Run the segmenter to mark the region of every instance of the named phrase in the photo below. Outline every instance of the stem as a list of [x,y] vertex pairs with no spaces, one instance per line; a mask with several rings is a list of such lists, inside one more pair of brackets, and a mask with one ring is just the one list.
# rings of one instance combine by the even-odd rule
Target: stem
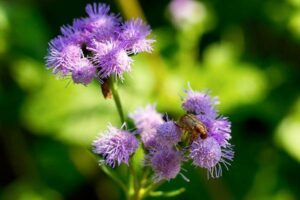
[[151,184],[146,188],[144,190],[142,194],[141,195],[141,199],[144,197],[148,196],[150,192],[154,191],[160,186],[164,183],[165,183],[165,181],[161,181],[159,182],[155,182]]
[[125,193],[127,196],[127,188],[123,182],[110,170],[104,165],[100,165],[100,166],[105,174],[112,178],[122,189]]
[[111,77],[109,81],[111,90],[112,90],[112,93],[115,104],[117,108],[118,113],[120,118],[121,124],[124,124],[125,120],[123,111],[122,106],[119,95],[117,90],[117,86],[116,83],[112,77]]
[[127,167],[129,167],[129,171],[133,178],[133,184],[135,193],[137,193],[139,189],[139,185],[136,175],[135,171],[132,165],[131,164]]

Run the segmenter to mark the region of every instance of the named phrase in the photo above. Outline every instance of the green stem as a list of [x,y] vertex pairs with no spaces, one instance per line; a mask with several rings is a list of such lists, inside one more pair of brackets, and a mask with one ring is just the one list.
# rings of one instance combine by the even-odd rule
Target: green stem
[[104,165],[100,165],[100,166],[105,174],[112,178],[121,188],[125,193],[127,196],[127,188],[123,182],[109,169]]
[[166,181],[161,181],[159,182],[155,182],[151,184],[146,188],[144,189],[141,195],[140,199],[141,199],[149,195],[150,192],[154,191]]
[[185,188],[179,188],[179,189],[172,191],[156,191],[150,192],[150,196],[155,197],[172,197],[182,194],[184,191],[185,193]]
[[122,106],[119,95],[117,89],[117,85],[113,78],[111,77],[109,81],[110,83],[110,87],[112,91],[113,98],[115,102],[115,104],[117,108],[118,113],[120,118],[121,124],[124,124],[125,120],[123,111]]

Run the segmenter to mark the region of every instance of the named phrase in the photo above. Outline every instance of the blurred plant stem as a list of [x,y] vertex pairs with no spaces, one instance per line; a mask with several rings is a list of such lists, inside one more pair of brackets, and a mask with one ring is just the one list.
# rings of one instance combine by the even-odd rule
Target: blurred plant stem
[[100,166],[105,174],[112,178],[121,188],[125,193],[126,194],[127,194],[127,190],[128,190],[125,184],[118,178],[117,174],[114,173],[111,169],[106,166],[106,165],[103,164],[101,165]]
[[145,17],[140,5],[138,1],[139,0],[116,0],[122,11],[124,16],[128,19],[131,18],[143,18],[141,19],[145,20]]
[[109,81],[110,82],[110,86],[112,93],[115,104],[117,108],[118,113],[120,118],[120,119],[122,126],[125,122],[124,114],[121,102],[117,89],[117,82],[111,77]]

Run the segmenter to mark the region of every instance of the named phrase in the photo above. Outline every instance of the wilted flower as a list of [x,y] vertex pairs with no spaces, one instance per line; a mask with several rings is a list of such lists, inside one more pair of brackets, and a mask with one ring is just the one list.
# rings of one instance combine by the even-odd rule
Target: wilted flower
[[107,131],[99,136],[92,144],[93,148],[93,152],[103,157],[102,163],[106,164],[112,167],[116,167],[114,166],[119,165],[122,163],[128,164],[129,157],[137,150],[138,146],[138,141],[133,134],[121,129],[118,129],[110,125],[109,125]]

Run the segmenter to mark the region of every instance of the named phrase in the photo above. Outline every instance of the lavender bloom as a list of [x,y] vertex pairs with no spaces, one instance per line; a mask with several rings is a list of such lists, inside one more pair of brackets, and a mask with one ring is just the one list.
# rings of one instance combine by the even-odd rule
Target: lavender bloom
[[182,132],[181,131],[179,127],[172,121],[168,121],[158,126],[157,131],[159,142],[165,146],[171,146],[177,144],[181,139]]
[[134,19],[126,22],[122,25],[120,35],[120,40],[126,49],[130,52],[134,53],[134,54],[142,52],[151,52],[152,50],[152,44],[155,40],[146,38],[150,33],[151,32],[150,27],[146,24],[140,19]]
[[131,68],[131,65],[133,61],[127,54],[127,52],[119,46],[118,42],[114,41],[100,42],[94,41],[94,48],[87,48],[90,50],[94,53],[94,57],[92,58],[94,62],[98,67],[99,65],[99,73],[101,77],[101,78],[105,78],[109,76],[114,75],[122,79],[123,77],[123,73],[125,72],[129,72]]
[[154,182],[158,182],[162,180],[169,180],[174,178],[180,173],[181,167],[181,162],[183,161],[183,157],[181,153],[178,151],[174,151],[176,150],[166,148],[156,152],[155,151],[153,155],[150,155],[149,160],[149,164],[152,168],[155,174],[154,175]]
[[205,93],[194,91],[190,88],[191,89],[185,90],[186,95],[187,95],[183,100],[182,106],[184,110],[191,113],[195,113],[202,120],[209,119],[213,119],[217,117],[217,112],[215,108],[215,105],[219,103],[217,97],[211,97],[206,93]]
[[79,29],[75,26],[65,25],[67,26],[62,26],[60,30],[61,30],[62,35],[70,41],[70,42],[79,46],[85,45],[88,41],[90,37],[90,33],[84,30],[81,30]]
[[208,134],[212,137],[218,142],[221,147],[225,147],[229,145],[229,144],[228,140],[231,139],[231,124],[229,120],[228,122],[228,118],[224,117],[219,117],[218,119],[214,120],[211,128],[210,129]]
[[149,26],[139,19],[127,21],[121,25],[121,20],[119,16],[110,12],[110,7],[105,4],[99,4],[95,3],[86,5],[86,12],[89,17],[75,19],[72,25],[62,26],[61,31],[62,34],[50,42],[46,61],[48,68],[53,68],[53,73],[61,75],[62,77],[70,75],[75,83],[80,83],[86,85],[91,82],[98,72],[97,78],[106,78],[113,75],[117,78],[123,79],[123,73],[131,71],[131,65],[133,61],[128,54],[143,52],[143,51],[150,52],[152,49],[151,45],[154,40],[145,38],[151,33]]
[[67,75],[71,72],[73,68],[76,63],[83,55],[81,48],[77,45],[71,42],[66,38],[60,36],[50,41],[49,45],[48,54],[46,57],[46,63],[48,68],[52,68],[54,74],[58,73],[62,76],[66,76]]
[[82,58],[75,63],[76,65],[72,71],[72,78],[75,84],[76,83],[81,83],[85,85],[86,85],[92,81],[96,74],[96,68],[95,66],[91,64],[89,60],[85,58]]
[[196,117],[204,124],[207,130],[207,134],[209,137],[213,137],[219,144],[222,147],[229,145],[228,139],[229,141],[231,138],[231,134],[230,136],[231,130],[231,124],[227,117],[219,117],[215,119],[204,118],[202,115],[197,115]]
[[200,137],[192,143],[190,149],[190,156],[193,160],[193,164],[200,167],[205,168],[208,170],[208,177],[217,178],[222,175],[222,168],[221,164],[223,164],[227,170],[230,163],[227,161],[232,161],[234,153],[233,152],[230,147],[231,146],[227,146],[227,148],[222,148],[219,144],[213,137],[209,137],[205,139],[201,139]]
[[90,34],[90,40],[97,32],[99,35],[99,30],[103,35],[109,36],[115,33],[119,26],[120,20],[120,18],[114,14],[109,14],[110,8],[108,5],[99,3],[99,4],[96,3],[92,4],[88,4],[85,9],[88,16],[87,18],[75,19],[72,26],[79,30],[86,31]]
[[124,130],[118,129],[110,125],[109,124],[107,132],[106,132],[98,137],[93,143],[93,152],[102,156],[103,160],[99,163],[103,163],[108,165],[112,167],[118,166],[122,163],[128,164],[129,157],[137,150],[138,146],[138,140],[130,133]]
[[157,133],[156,128],[161,124],[164,122],[161,114],[156,111],[155,106],[156,105],[148,105],[144,108],[140,108],[133,112],[129,114],[129,117],[133,120],[138,132],[141,136],[141,138],[146,148],[156,148],[161,145],[158,143],[157,138]]

